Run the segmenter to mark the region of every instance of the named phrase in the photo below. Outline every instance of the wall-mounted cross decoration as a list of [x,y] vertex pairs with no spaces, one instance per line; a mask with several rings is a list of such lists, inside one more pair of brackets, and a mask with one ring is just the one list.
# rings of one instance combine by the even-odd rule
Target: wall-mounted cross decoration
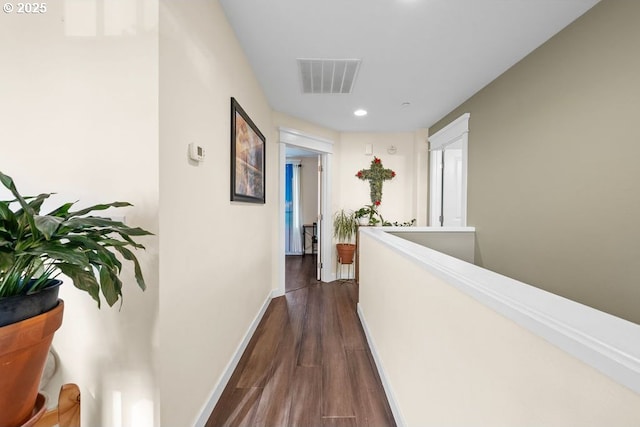
[[371,203],[376,206],[380,205],[382,196],[382,186],[384,181],[394,178],[396,174],[393,170],[383,168],[380,158],[374,157],[371,163],[371,167],[367,170],[363,169],[357,172],[356,177],[362,180],[368,180],[370,185],[370,193]]

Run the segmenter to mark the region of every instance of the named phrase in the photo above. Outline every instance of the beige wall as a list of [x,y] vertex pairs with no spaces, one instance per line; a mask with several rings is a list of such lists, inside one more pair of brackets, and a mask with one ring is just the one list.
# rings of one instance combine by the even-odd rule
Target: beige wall
[[[334,169],[334,179],[337,184],[334,196],[335,207],[334,211],[342,208],[356,210],[362,206],[371,204],[369,182],[358,179],[355,175],[360,169],[369,169],[374,156],[380,158],[384,167],[396,172],[396,177],[383,183],[383,196],[379,211],[385,220],[403,222],[416,217],[413,200],[416,169],[414,150],[415,135],[412,131],[402,133],[342,133],[337,151],[336,167]],[[373,144],[373,156],[365,155],[365,144]],[[386,151],[392,144],[397,148],[397,152],[392,155]]]
[[[218,2],[205,0],[176,1],[162,0],[160,4],[160,183],[161,266],[160,323],[161,354],[162,426],[192,426],[210,398],[228,363],[272,289],[273,242],[277,241],[278,165],[278,148],[269,105]],[[266,156],[267,182],[266,204],[230,203],[229,196],[230,157],[230,96],[237,100],[267,138]],[[206,160],[197,166],[187,159],[187,147],[190,142],[201,144],[207,152]]]
[[604,0],[583,16],[432,127],[431,135],[464,112],[470,112],[468,208],[468,224],[477,230],[476,262],[483,266],[640,324],[640,294],[638,262],[640,255],[640,201],[638,184],[640,180],[640,132],[635,125],[640,104],[640,56],[636,54],[640,37],[640,2],[633,0]]
[[339,141],[340,133],[332,130],[293,116],[281,112],[273,111],[272,116],[275,131],[280,127],[300,131],[308,135],[321,138],[336,143]]
[[[85,293],[74,288],[70,280],[65,279],[59,295],[65,300],[64,320],[52,343],[60,358],[59,370],[47,390],[54,404],[61,383],[74,382],[80,386],[82,395],[82,426],[133,425],[144,427],[159,425],[157,389],[154,353],[157,348],[158,286],[158,51],[157,0],[106,4],[103,10],[88,2],[47,2],[48,12],[38,15],[1,14],[0,19],[0,56],[3,62],[0,70],[0,170],[12,176],[23,193],[57,192],[52,205],[79,199],[78,206],[121,200],[132,202],[135,207],[111,212],[125,217],[128,224],[147,228],[157,235],[143,239],[146,251],[137,251],[148,288],[146,292],[139,291],[130,266],[124,270],[123,306],[110,308],[105,303],[99,311],[94,301]],[[121,419],[116,421],[113,407],[121,406]]]
[[[485,426],[489,427],[536,426],[637,426],[640,419],[640,395],[608,378],[601,373],[459,290],[442,278],[447,276],[443,267],[426,267],[413,258],[363,232],[360,241],[360,308],[369,335],[372,339],[388,385],[407,426]],[[466,282],[468,270],[462,274],[457,269],[454,277]]]
[[395,227],[387,233],[451,256],[473,264],[475,261],[474,253],[475,249],[475,231],[464,231],[460,230],[456,231],[449,230],[445,231],[437,231],[443,229],[439,227]]

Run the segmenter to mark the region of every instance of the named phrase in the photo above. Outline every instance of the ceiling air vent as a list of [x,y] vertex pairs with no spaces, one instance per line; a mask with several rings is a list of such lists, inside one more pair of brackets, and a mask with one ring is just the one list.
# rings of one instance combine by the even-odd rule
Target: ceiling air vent
[[351,93],[361,61],[360,59],[297,59],[301,78],[303,93],[310,94],[346,94]]

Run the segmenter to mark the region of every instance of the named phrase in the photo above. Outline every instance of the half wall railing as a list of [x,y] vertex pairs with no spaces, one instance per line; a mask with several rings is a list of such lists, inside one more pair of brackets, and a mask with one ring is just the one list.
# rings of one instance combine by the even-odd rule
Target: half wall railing
[[367,227],[360,230],[359,313],[398,425],[417,426],[640,426],[640,325],[635,324],[482,268],[400,237],[385,227]]

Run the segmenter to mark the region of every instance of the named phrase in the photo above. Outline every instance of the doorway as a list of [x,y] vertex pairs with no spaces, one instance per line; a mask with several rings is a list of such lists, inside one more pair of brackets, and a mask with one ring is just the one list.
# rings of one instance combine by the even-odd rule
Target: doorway
[[[332,281],[335,276],[335,272],[329,271],[331,267],[330,263],[323,261],[332,257],[331,236],[325,225],[325,219],[330,217],[327,213],[327,208],[330,204],[330,176],[331,154],[333,150],[333,142],[324,139],[308,135],[292,129],[280,128],[279,171],[280,180],[279,249],[278,289],[276,294],[283,295],[286,291],[286,257],[292,254],[291,246],[287,246],[287,239],[295,239],[293,247],[298,247],[299,257],[310,257],[314,263],[316,279],[326,282]],[[301,165],[300,170],[302,177],[307,176],[306,185],[311,184],[315,181],[308,177],[316,174],[316,204],[311,203],[307,194],[306,213],[302,212],[297,223],[297,228],[292,230],[287,223],[287,209],[289,208],[287,200],[287,162],[294,164],[297,159]],[[300,186],[302,191],[303,184],[301,179]],[[305,231],[308,235],[305,242]],[[290,213],[293,215],[293,205]]]
[[430,150],[429,209],[429,225],[444,227],[463,227],[467,225],[467,181],[468,153],[469,113],[466,113],[433,135],[429,137]]
[[285,292],[290,292],[307,286],[319,278],[317,266],[319,254],[318,248],[320,241],[318,230],[319,206],[319,197],[318,174],[320,157],[318,153],[296,147],[287,146],[286,150],[285,183]]
[[433,172],[431,182],[431,196],[432,204],[430,224],[433,226],[451,226],[456,227],[463,226],[463,221],[462,208],[463,202],[462,191],[463,185],[462,180],[463,176],[462,165],[463,156],[462,149],[454,145],[443,150],[434,150],[431,154],[431,164],[430,168]]

